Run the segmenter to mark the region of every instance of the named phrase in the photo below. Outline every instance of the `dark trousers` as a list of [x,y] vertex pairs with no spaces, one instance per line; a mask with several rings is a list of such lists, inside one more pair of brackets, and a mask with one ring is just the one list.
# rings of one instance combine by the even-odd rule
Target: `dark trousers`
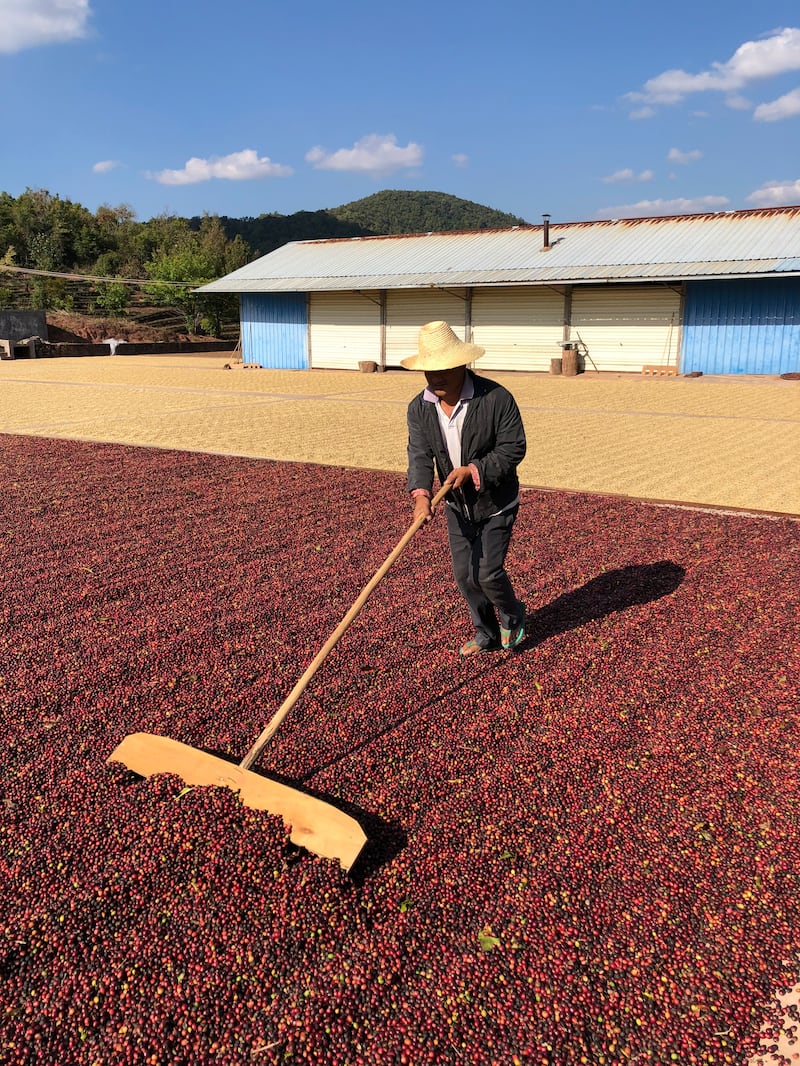
[[500,625],[509,630],[519,623],[524,611],[522,604],[517,598],[505,569],[505,560],[518,510],[518,505],[508,511],[479,523],[471,523],[452,507],[446,505],[449,541],[453,570],[457,585],[469,608],[475,631],[475,641],[484,646],[500,642]]

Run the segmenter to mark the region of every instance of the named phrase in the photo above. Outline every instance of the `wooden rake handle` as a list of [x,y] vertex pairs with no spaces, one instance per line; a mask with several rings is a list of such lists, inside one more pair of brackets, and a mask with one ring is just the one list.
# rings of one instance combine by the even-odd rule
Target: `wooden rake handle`
[[[276,712],[239,765],[241,769],[247,770],[252,766],[327,657],[358,615],[371,594],[378,585],[409,542],[424,523],[425,518],[421,516],[416,518],[383,563],[360,593],[342,620],[312,661],[281,706]],[[446,483],[433,498],[431,505],[434,509],[450,490],[451,486]]]

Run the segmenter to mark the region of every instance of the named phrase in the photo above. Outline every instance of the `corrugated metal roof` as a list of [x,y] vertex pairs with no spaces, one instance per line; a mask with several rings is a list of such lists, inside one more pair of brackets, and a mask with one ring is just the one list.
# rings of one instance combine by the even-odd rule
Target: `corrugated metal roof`
[[561,224],[550,223],[550,249],[542,249],[543,226],[495,230],[293,242],[198,290],[204,292],[322,291],[484,285],[539,284],[656,280],[800,273],[800,206],[710,214]]

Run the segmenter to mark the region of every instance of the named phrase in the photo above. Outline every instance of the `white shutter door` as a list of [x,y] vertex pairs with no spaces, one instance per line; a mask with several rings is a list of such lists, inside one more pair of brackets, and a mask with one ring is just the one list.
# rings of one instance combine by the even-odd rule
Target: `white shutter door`
[[603,287],[575,286],[572,299],[571,339],[583,341],[590,355],[586,360],[586,369],[598,369],[602,371],[640,371],[644,365],[677,365],[680,331],[680,293],[667,288],[658,286],[625,287],[608,285]]
[[467,293],[455,289],[453,293],[435,290],[392,290],[387,292],[386,311],[386,366],[399,366],[401,360],[417,353],[417,339],[420,328],[428,322],[442,320],[448,322],[458,337],[465,340],[465,326],[466,302],[458,292]]
[[559,343],[563,338],[564,296],[550,288],[529,286],[522,287],[476,289],[473,294],[472,307],[472,340],[487,350],[478,365],[481,370],[549,370],[551,359],[562,355]]
[[359,361],[372,360],[379,364],[381,356],[380,325],[380,296],[378,292],[367,296],[355,293],[324,292],[311,294],[309,313],[310,351],[310,364],[312,368],[342,369],[358,370]]

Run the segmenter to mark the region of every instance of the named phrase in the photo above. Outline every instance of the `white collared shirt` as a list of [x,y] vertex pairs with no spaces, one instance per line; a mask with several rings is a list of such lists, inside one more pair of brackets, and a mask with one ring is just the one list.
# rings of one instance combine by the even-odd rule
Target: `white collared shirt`
[[474,397],[474,383],[470,375],[466,375],[458,401],[449,416],[445,412],[438,397],[428,387],[424,391],[423,397],[426,401],[435,403],[438,417],[448,452],[453,468],[460,467],[462,463],[461,434],[469,400]]
[[[427,386],[423,393],[423,400],[436,404],[437,414],[453,469],[463,465],[462,458],[461,438],[463,425],[469,402],[474,396],[474,381],[470,374],[466,374],[458,401],[449,416],[444,412],[439,398]],[[480,489],[480,476],[477,466],[469,463],[476,491]],[[494,517],[511,509],[519,503],[519,494],[513,501],[489,517]],[[454,501],[447,499],[447,505],[459,510]],[[424,490],[424,494],[430,497],[430,493]]]

